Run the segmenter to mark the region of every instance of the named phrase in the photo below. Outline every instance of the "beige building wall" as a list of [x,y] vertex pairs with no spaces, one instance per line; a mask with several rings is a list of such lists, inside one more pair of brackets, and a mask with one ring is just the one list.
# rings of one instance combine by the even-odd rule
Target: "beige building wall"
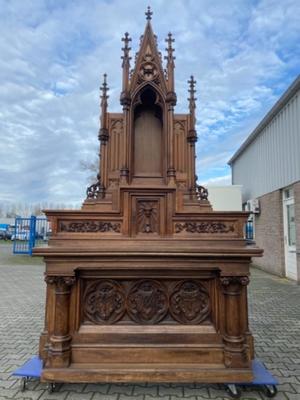
[[[266,271],[281,276],[286,276],[285,261],[284,230],[283,207],[282,190],[278,190],[264,195],[259,198],[261,214],[255,215],[254,223],[255,241],[258,246],[264,249],[264,254],[262,258],[253,258],[253,264]],[[292,185],[294,192],[295,215],[296,229],[297,274],[298,278],[298,282],[300,282],[300,181]]]
[[281,276],[285,276],[284,239],[283,213],[282,200],[282,195],[280,190],[275,191],[259,197],[260,207],[261,212],[257,215],[255,215],[254,228],[255,235],[254,240],[259,247],[264,249],[264,254],[262,258],[253,258],[253,264],[254,264],[267,271]]

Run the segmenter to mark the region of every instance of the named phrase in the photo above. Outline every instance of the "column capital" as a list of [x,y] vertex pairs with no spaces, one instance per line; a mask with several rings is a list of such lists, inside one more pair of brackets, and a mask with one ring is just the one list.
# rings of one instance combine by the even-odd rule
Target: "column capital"
[[221,284],[226,287],[232,284],[238,284],[243,286],[247,286],[249,284],[250,280],[248,276],[223,276],[221,277],[220,278]]
[[45,282],[48,284],[52,285],[56,285],[56,287],[61,287],[63,286],[70,287],[74,285],[76,281],[76,277],[74,276],[56,276],[46,275],[45,278]]

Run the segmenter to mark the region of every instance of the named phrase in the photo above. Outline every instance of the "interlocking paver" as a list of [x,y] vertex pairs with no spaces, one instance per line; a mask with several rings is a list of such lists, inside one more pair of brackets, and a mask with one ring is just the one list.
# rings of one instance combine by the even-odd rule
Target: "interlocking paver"
[[66,398],[68,394],[68,392],[56,392],[49,394],[46,389],[39,399],[40,400],[66,400]]
[[185,385],[183,386],[184,396],[186,398],[198,397],[200,396],[207,399],[209,398],[209,392],[207,386],[205,385],[198,387],[193,386],[195,385]]
[[[24,399],[29,400],[147,400],[176,400],[180,399],[199,400],[215,399],[222,400],[230,398],[223,386],[196,384],[151,384],[147,383],[129,384],[67,384],[59,385],[59,391],[51,394],[48,393],[46,384],[30,380],[26,393],[19,390],[19,380],[11,377],[10,373],[37,352],[39,335],[43,327],[43,312],[45,292],[43,277],[44,265],[29,257],[27,258],[28,264],[18,256],[9,256],[11,249],[0,243],[0,400]],[[250,325],[255,337],[257,355],[280,381],[276,400],[300,400],[300,287],[290,281],[270,275],[252,268],[252,279],[249,290]],[[249,390],[243,391],[242,400],[259,400],[266,399],[261,390]]]
[[41,398],[41,396],[44,392],[45,391],[37,390],[27,390],[24,392],[19,392],[15,395],[14,399],[18,399],[19,400],[24,398],[24,397],[31,400],[37,400]]
[[92,398],[92,400],[118,400],[119,396],[119,394],[110,395],[106,394],[104,395],[100,393],[95,393]]
[[90,392],[95,393],[107,394],[110,387],[110,384],[87,384],[84,389],[83,392],[86,393]]
[[175,396],[181,398],[183,397],[183,387],[178,385],[174,387],[175,386],[168,385],[162,384],[164,385],[159,385],[159,387],[158,392],[159,396]]
[[123,384],[111,384],[108,391],[108,394],[125,394],[129,396],[131,396],[133,391],[133,385]]
[[86,384],[67,383],[66,383],[61,386],[60,391],[70,391],[78,393],[80,393],[84,392],[84,391]]
[[146,386],[135,385],[133,390],[133,394],[134,396],[141,395],[145,395],[152,396],[152,398],[154,398],[158,396],[158,385],[152,385]]
[[93,393],[78,393],[71,391],[69,391],[68,396],[67,395],[66,400],[91,400],[93,396]]
[[118,400],[144,400],[144,396],[142,395],[135,396],[131,395],[127,396],[129,395],[121,394]]

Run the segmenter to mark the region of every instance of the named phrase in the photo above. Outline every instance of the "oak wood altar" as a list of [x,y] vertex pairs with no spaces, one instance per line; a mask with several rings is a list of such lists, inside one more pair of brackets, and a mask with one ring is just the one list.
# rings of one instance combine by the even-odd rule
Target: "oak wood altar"
[[151,25],[151,13],[148,9],[146,26],[135,61],[134,69],[130,71],[130,39],[127,33],[123,39],[123,85],[120,99],[123,113],[107,113],[108,88],[105,75],[101,95],[100,162],[98,181],[89,187],[81,210],[47,210],[46,214],[52,225],[52,236],[48,247],[36,249],[35,254],[44,256],[46,264],[45,280],[47,285],[45,327],[40,339],[40,355],[44,361],[42,381],[93,382],[193,382],[246,382],[252,380],[253,339],[248,327],[247,292],[250,257],[261,255],[262,250],[245,244],[244,226],[248,214],[243,212],[214,212],[208,200],[207,190],[196,184],[195,167],[195,145],[197,138],[195,127],[195,82],[192,76],[189,82],[189,114],[173,114],[175,105],[173,39],[170,33],[167,39],[166,69],[163,70],[161,57]]

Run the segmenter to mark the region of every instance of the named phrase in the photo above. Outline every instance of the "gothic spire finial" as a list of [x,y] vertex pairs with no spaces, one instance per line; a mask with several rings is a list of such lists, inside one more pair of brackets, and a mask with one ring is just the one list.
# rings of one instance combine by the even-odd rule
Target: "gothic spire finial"
[[172,38],[172,33],[170,32],[169,31],[168,36],[165,40],[167,42],[168,46],[166,49],[167,53],[167,56],[164,58],[168,60],[168,62],[171,62],[175,60],[175,57],[173,55],[174,50],[172,46],[172,43],[176,40]]
[[196,104],[196,100],[195,95],[196,91],[195,86],[196,82],[192,74],[189,81],[188,80],[189,86],[189,90],[190,96],[188,99],[189,103],[190,119],[190,128],[188,134],[188,141],[194,144],[197,140],[197,134],[195,129],[196,119],[195,114]]
[[153,12],[152,13],[151,9],[149,5],[147,8],[147,11],[145,13],[147,22],[148,20],[149,22],[152,18]]
[[128,46],[129,42],[131,42],[132,39],[130,37],[128,32],[125,32],[124,37],[121,39],[124,43],[124,48],[121,49],[125,52],[124,53],[129,51],[130,50],[132,49]]
[[124,63],[129,62],[131,58],[130,56],[129,58],[129,52],[131,49],[131,47],[129,47],[129,43],[130,43],[132,39],[129,37],[129,33],[127,32],[126,32],[121,40],[124,42],[124,47],[122,49],[123,53],[124,53],[122,57],[121,57],[123,60],[123,65],[124,67]]
[[[167,38],[166,37],[165,41],[167,44],[167,49],[166,47],[167,54],[164,58],[167,60],[167,64],[166,75],[168,87],[169,92],[171,92],[175,94],[174,91],[174,69],[175,65],[174,62],[175,58],[173,54],[174,50],[171,44],[175,41],[172,37],[172,33],[169,32]],[[175,101],[174,106],[176,102],[174,95],[174,101]]]
[[101,114],[100,121],[101,122],[100,135],[99,137],[102,141],[103,137],[105,140],[104,135],[106,138],[106,133],[107,129],[106,124],[106,118],[108,102],[107,101],[109,96],[107,94],[109,88],[108,87],[106,77],[107,79],[107,75],[106,72],[103,76],[103,82],[101,88],[100,86],[101,96],[100,94],[101,102],[100,106],[101,110]]
[[188,82],[189,86],[189,90],[188,90],[190,94],[190,97],[188,98],[190,111],[191,112],[195,109],[196,105],[195,103],[197,99],[195,97],[196,90],[195,87],[196,82],[194,79],[193,75],[191,75],[190,79]]
[[109,88],[108,89],[107,80],[107,75],[108,74],[104,73],[103,78],[103,82],[101,87],[100,88],[101,93],[102,91],[101,98],[104,101],[108,99],[107,92]]
[[173,47],[172,49],[172,44],[175,40],[176,39],[172,38],[172,33],[170,32],[169,31],[168,36],[165,40],[167,42],[168,46],[169,47],[165,50],[170,50],[174,51]]

